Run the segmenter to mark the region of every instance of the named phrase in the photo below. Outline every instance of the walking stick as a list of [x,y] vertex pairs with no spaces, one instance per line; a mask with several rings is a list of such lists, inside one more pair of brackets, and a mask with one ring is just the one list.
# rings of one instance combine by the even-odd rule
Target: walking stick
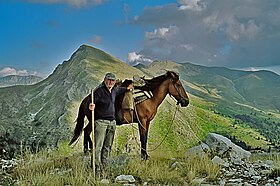
[[[94,139],[95,141],[94,134],[94,109],[93,107],[92,114],[92,147],[91,162],[91,167],[93,170],[93,176],[95,179],[95,144]],[[93,103],[94,105],[94,90],[96,89],[92,89],[91,94],[92,105]]]

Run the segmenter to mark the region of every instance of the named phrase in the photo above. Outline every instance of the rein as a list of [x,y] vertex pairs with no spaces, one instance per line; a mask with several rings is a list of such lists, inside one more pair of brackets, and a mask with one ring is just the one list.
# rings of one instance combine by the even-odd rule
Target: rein
[[[177,104],[176,109],[172,118],[171,123],[169,126],[168,131],[165,135],[161,142],[154,148],[150,150],[150,148],[149,151],[153,151],[160,147],[167,137],[171,128],[171,126],[172,126],[176,115],[179,108],[179,104]],[[143,129],[144,127],[141,122],[137,113],[136,106],[134,103],[135,113],[137,117],[137,119],[141,127],[142,125]],[[136,143],[140,148],[141,149],[147,151],[148,151],[148,148],[147,150],[143,149],[136,139],[135,134],[134,136],[134,132],[132,132]],[[128,123],[133,127],[131,128],[136,128],[132,125],[132,121],[131,123]]]
[[[177,84],[176,81],[175,83],[173,79],[172,82],[173,83],[174,87],[178,93],[180,97],[181,98],[177,101],[177,105],[179,105],[183,98],[181,91],[181,89],[179,89]],[[170,93],[169,94],[170,96]]]
[[176,115],[179,108],[179,104],[177,104],[176,109],[174,113],[173,117],[171,121],[171,125],[170,123],[169,128],[166,134],[163,139],[154,149],[148,151],[153,151],[156,150],[160,145],[161,147],[161,145],[163,142],[167,137],[170,131],[172,125],[174,121]]
[[[171,123],[169,126],[168,130],[164,137],[161,141],[155,148],[151,149],[149,149],[149,151],[153,151],[160,147],[162,144],[166,139],[170,131],[172,125],[173,125],[175,117],[179,108],[179,105],[183,98],[181,90],[178,86],[179,86],[174,79],[172,79],[172,83],[175,89],[180,97],[180,99],[178,100],[174,99],[177,101],[176,108],[176,109],[172,118]],[[135,101],[133,101],[134,105],[134,109],[138,122],[139,126],[140,125],[144,130],[145,128],[139,118],[139,117],[136,106]],[[141,150],[143,150],[147,152],[148,150],[143,149],[136,139],[136,138],[132,129],[133,136],[137,145],[139,146]],[[132,116],[132,122],[129,122],[124,116],[124,118],[128,124],[129,123],[132,127],[133,128],[137,128],[132,125],[133,121],[133,113]],[[171,96],[170,92],[169,95]]]

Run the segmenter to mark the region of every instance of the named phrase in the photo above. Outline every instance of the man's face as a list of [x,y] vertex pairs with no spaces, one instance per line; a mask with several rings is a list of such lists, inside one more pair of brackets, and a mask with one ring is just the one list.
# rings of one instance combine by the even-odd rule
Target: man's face
[[108,89],[109,89],[113,88],[116,82],[116,80],[112,80],[112,79],[105,78],[104,81],[105,84]]

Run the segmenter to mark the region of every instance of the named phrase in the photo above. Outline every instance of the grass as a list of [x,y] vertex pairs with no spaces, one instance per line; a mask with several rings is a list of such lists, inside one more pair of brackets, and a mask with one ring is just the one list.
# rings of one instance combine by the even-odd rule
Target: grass
[[[181,158],[173,158],[153,155],[150,160],[142,161],[139,156],[129,156],[126,154],[122,154],[117,156],[113,155],[108,169],[103,176],[110,180],[110,185],[120,185],[114,182],[115,178],[119,175],[124,174],[129,175],[127,174],[133,175],[136,180],[136,185],[141,185],[146,182],[150,184],[177,185],[197,185],[191,182],[196,178],[205,178],[208,180],[216,180],[219,171],[219,167],[215,165],[207,158],[201,159],[197,157]],[[51,151],[42,151],[36,154],[25,153],[21,155],[22,162],[14,169],[12,174],[15,180],[18,180],[18,185],[58,186],[63,185],[79,185],[83,186],[92,185],[100,185],[99,179],[95,180],[91,169],[89,165],[90,156],[85,156],[81,153],[75,152],[64,144],[62,144],[60,149]]]
[[[144,183],[150,185],[199,185],[201,180],[210,183],[215,183],[220,175],[220,167],[212,163],[211,159],[207,157],[202,158],[197,156],[179,157],[174,158],[154,153],[149,160],[145,161],[140,160],[140,157],[126,154],[120,154],[116,155],[114,151],[108,168],[104,174],[104,177],[110,181],[110,185],[123,185],[114,181],[117,176],[122,174],[131,175],[136,179],[136,185],[143,185]],[[95,185],[102,185],[99,178],[94,179],[93,173],[90,167],[90,156],[84,156],[82,152],[77,152],[73,149],[68,147],[66,143],[60,145],[58,150],[49,151],[45,150],[35,154],[28,153],[24,153],[20,155],[21,160],[19,164],[12,172],[12,180],[9,176],[6,181],[6,185],[15,185],[26,186],[24,185],[53,186],[78,185],[84,186]],[[271,159],[274,163],[274,169],[270,175],[274,177],[279,177],[280,169],[280,158],[279,154],[266,154],[253,154],[250,160],[253,162],[259,160],[265,161]]]

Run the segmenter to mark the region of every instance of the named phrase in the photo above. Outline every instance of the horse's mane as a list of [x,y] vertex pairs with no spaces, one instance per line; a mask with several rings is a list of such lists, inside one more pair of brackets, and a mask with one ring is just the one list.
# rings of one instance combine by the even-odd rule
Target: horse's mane
[[148,91],[152,91],[157,87],[164,81],[169,78],[171,78],[175,81],[177,81],[179,79],[179,75],[176,73],[172,71],[167,71],[166,74],[155,77],[151,79],[144,79],[143,77],[143,79],[145,83],[145,85],[141,86],[135,86],[136,90],[137,89]]

